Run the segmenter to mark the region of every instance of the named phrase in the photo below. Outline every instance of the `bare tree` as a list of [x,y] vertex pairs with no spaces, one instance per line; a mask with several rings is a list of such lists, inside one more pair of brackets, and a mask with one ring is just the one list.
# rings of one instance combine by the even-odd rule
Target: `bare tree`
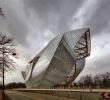
[[89,75],[82,76],[79,81],[81,83],[83,83],[81,84],[87,87],[90,87],[92,84],[92,77],[89,73]]
[[107,73],[102,74],[102,79],[103,87],[109,87],[110,85],[110,73],[109,72],[105,72]]
[[100,80],[100,79],[99,75],[95,75],[93,78],[93,80],[95,88],[98,87],[100,87],[100,83],[101,85]]
[[91,75],[86,75],[85,78],[84,82],[86,86],[90,86],[92,82],[92,78]]
[[4,72],[13,71],[15,69],[14,64],[14,62],[11,58],[11,56],[15,56],[16,54],[14,49],[12,49],[12,47],[13,39],[8,37],[9,36],[3,35],[5,34],[0,33],[0,76],[2,76],[3,78],[3,98],[4,100]]

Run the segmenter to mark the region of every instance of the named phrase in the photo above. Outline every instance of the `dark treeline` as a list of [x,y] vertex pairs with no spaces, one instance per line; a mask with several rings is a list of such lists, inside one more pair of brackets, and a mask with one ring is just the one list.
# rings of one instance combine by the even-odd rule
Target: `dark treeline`
[[[22,88],[26,88],[26,87],[25,83],[17,82],[19,83],[13,82],[11,83],[10,83],[6,85],[5,84],[5,89],[9,89]],[[0,89],[4,88],[3,87],[1,83],[0,85]]]
[[77,87],[82,88],[90,88],[88,87],[97,88],[110,88],[110,72],[106,72],[106,73],[98,75],[93,76],[89,74],[89,75],[82,76],[78,82],[74,83],[74,87],[79,88]]

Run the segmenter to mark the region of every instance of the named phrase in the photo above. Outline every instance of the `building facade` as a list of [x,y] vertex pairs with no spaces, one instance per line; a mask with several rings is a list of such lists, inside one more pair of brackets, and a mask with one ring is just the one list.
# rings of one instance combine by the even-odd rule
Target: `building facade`
[[86,28],[82,28],[84,29],[73,30],[68,32],[62,33],[57,36],[49,42],[47,46],[32,59],[27,66],[25,71],[22,71],[22,74],[28,88],[49,88],[54,86],[58,84],[62,84],[71,85],[71,84],[82,70],[84,68],[85,62],[85,58],[89,56],[90,54],[91,45],[90,38],[90,29]]

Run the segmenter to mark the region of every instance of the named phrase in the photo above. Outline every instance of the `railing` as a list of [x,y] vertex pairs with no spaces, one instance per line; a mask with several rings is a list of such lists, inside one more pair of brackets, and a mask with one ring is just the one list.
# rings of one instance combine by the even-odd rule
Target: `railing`
[[41,94],[52,95],[62,97],[68,98],[72,98],[80,100],[100,100],[99,96],[99,92],[97,91],[98,92],[93,91],[91,92],[90,90],[86,90],[82,91],[84,90],[79,90],[65,89],[32,89],[26,90],[28,89],[20,90],[22,89],[16,91],[26,92],[35,93]]

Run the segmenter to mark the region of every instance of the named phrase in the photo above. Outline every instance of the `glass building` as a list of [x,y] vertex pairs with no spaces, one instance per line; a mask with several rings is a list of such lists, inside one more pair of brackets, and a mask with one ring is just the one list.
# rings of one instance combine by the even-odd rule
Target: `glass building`
[[90,55],[91,44],[90,39],[90,29],[86,28],[82,28],[84,29],[79,29],[70,31],[68,32],[62,33],[57,36],[49,42],[47,46],[40,52],[30,61],[26,67],[25,71],[22,71],[22,74],[26,84],[28,88],[49,88],[54,86],[58,84],[62,84],[71,85],[72,83],[84,67],[85,63],[85,58]]

